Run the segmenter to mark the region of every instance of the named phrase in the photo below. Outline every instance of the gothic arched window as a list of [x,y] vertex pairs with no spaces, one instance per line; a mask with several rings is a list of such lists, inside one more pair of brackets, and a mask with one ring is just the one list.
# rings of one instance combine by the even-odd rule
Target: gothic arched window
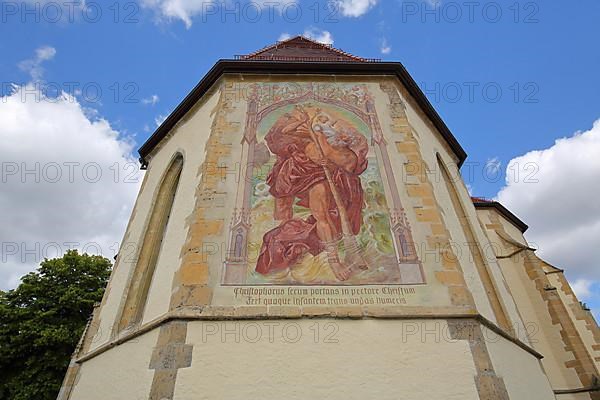
[[[436,154],[439,169],[457,217],[468,242],[468,248],[471,253],[475,266],[478,271],[483,285],[485,289],[498,324],[507,332],[511,332],[511,327],[505,307],[494,282],[491,272],[488,270],[482,250],[474,232],[471,220],[457,190],[451,174],[446,165],[439,154]],[[461,175],[457,174],[458,180]]]
[[139,323],[142,317],[148,293],[159,255],[161,247],[171,212],[183,165],[183,158],[182,154],[177,154],[169,166],[161,181],[152,205],[148,223],[140,242],[140,248],[134,270],[128,288],[125,302],[118,325],[119,331]]

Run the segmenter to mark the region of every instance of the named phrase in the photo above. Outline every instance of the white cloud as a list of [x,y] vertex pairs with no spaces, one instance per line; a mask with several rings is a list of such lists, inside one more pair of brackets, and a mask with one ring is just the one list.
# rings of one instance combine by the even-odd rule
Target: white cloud
[[154,94],[148,98],[145,98],[141,100],[144,105],[156,105],[159,101],[160,99],[158,95]]
[[390,54],[392,49],[388,42],[386,38],[383,38],[381,41],[380,48],[380,52],[385,55]]
[[593,124],[593,128],[585,132],[577,132],[573,136],[556,140],[553,146],[543,150],[533,151],[510,161],[507,167],[506,186],[501,189],[497,197],[499,201],[530,225],[527,238],[538,247],[540,256],[555,266],[564,269],[568,277],[576,283],[581,293],[586,294],[587,282],[600,282],[600,200],[600,119]]
[[[329,31],[323,30],[313,27],[309,27],[305,29],[302,35],[306,37],[316,41],[324,44],[333,45],[334,41],[333,36]],[[293,36],[289,33],[285,32],[279,36],[278,41],[284,41],[289,39]]]
[[304,31],[303,35],[311,39],[324,44],[333,45],[334,41],[332,34],[328,31],[318,29],[314,27],[309,27]]
[[45,61],[48,61],[54,58],[56,54],[56,48],[49,46],[43,46],[35,49],[35,57],[19,62],[18,67],[22,70],[28,73],[33,81],[38,81],[42,78],[44,73],[44,69],[42,65]]
[[158,127],[165,121],[168,116],[169,115],[165,115],[161,114],[156,117],[155,118],[155,123],[156,127]]
[[330,2],[335,8],[337,10],[344,16],[349,17],[360,17],[366,13],[378,3],[378,0],[331,0]]
[[52,59],[56,54],[56,49],[52,47],[48,46],[44,46],[37,49],[36,50],[36,59],[40,61],[44,61]]
[[160,21],[168,21],[179,20],[183,22],[188,29],[192,26],[194,17],[204,15],[219,18],[230,19],[234,18],[231,13],[238,13],[237,18],[246,18],[254,22],[259,19],[266,19],[270,18],[270,13],[275,10],[281,13],[292,4],[296,4],[298,0],[280,0],[276,1],[264,0],[250,0],[243,2],[232,2],[220,0],[141,0],[141,5],[154,11]]
[[571,283],[571,287],[577,296],[580,301],[588,300],[592,296],[592,288],[593,282],[589,280],[583,279],[578,279]]
[[289,7],[294,4],[297,4],[299,0],[251,0],[247,3],[253,3],[253,5],[260,7],[263,9],[267,9],[272,8],[282,12],[287,7]]
[[197,15],[208,12],[211,12],[212,7],[218,7],[214,1],[206,0],[141,0],[142,6],[147,7],[155,11],[159,19],[169,21],[176,20],[180,20],[185,24],[186,28],[190,28],[192,25],[192,18]]
[[[49,98],[40,93],[32,95],[36,87],[18,87],[10,94],[0,98],[0,176],[2,188],[0,192],[0,243],[2,247],[0,265],[0,289],[15,287],[23,274],[35,269],[43,258],[59,256],[72,246],[96,254],[101,250],[103,255],[111,258],[116,252],[115,243],[120,242],[141,181],[136,160],[131,154],[133,143],[113,129],[106,120],[91,116],[83,108],[76,98],[63,93],[59,98]],[[52,57],[52,52],[45,52],[37,58]]]
[[474,190],[472,185],[468,183],[466,183],[466,187],[470,196],[473,196]]
[[279,36],[278,41],[284,41],[290,39],[292,37],[289,33],[285,33],[285,32],[283,33]]
[[485,164],[486,174],[486,176],[497,176],[498,172],[499,172],[501,167],[501,163],[498,157],[494,157],[487,160]]

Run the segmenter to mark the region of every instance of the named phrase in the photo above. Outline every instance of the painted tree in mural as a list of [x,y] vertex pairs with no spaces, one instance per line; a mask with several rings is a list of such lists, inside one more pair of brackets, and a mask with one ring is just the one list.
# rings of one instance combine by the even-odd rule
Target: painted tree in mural
[[111,264],[109,260],[99,256],[81,255],[76,251],[70,251],[62,257],[43,261],[37,271],[24,275],[21,283],[16,289],[0,293],[0,399],[21,400],[55,400],[71,356],[79,340],[95,304],[101,300],[111,271]]

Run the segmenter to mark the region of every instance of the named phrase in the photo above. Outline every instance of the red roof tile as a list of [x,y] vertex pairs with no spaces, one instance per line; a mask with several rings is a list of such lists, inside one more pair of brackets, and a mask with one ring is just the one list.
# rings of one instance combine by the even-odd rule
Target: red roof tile
[[237,59],[244,60],[277,61],[310,61],[329,62],[333,61],[346,62],[376,62],[381,60],[375,59],[368,59],[356,56],[335,48],[330,45],[321,43],[303,36],[298,36],[279,42],[247,55],[236,56]]
[[493,201],[492,200],[481,197],[471,197],[471,200],[475,203],[493,203]]

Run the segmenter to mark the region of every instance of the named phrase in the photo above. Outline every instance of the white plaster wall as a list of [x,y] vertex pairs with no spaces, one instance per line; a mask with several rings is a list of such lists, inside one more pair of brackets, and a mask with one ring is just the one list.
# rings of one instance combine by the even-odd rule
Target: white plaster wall
[[551,284],[558,289],[558,294],[565,305],[572,320],[581,338],[597,369],[600,369],[600,349],[594,350],[593,346],[600,344],[595,338],[593,333],[588,327],[586,320],[578,319],[575,314],[574,309],[581,309],[578,299],[574,300],[572,296],[566,294],[562,289],[563,284],[558,279],[558,274],[552,274],[548,276]]
[[[457,254],[467,285],[473,296],[477,308],[480,313],[490,320],[496,321],[487,295],[478,272],[471,258],[465,235],[459,221],[456,216],[437,163],[436,153],[440,154],[446,165],[451,166],[456,164],[456,156],[448,151],[447,146],[443,141],[442,137],[431,128],[411,102],[399,93],[405,104],[407,118],[419,144],[422,157],[431,173],[429,177],[432,184],[435,197],[442,208],[445,225],[450,233],[452,242],[461,250],[461,254]],[[471,199],[462,180],[455,180],[454,185],[460,198],[468,213]],[[474,233],[481,244],[486,242],[487,238],[477,234],[477,227],[473,226]],[[383,110],[387,109],[384,98],[383,104],[378,104],[378,112],[388,114]],[[473,208],[471,218],[477,224],[477,218]],[[401,192],[406,182],[398,182]],[[402,170],[401,165],[398,161],[396,170]],[[456,177],[455,171],[450,168],[453,178]],[[423,237],[419,243],[426,243]],[[413,205],[409,199],[407,204]]]
[[[574,387],[578,385],[579,380],[573,369],[566,369],[564,363],[572,359],[572,354],[564,351],[564,344],[561,338],[558,326],[552,324],[546,303],[542,301],[534,285],[528,278],[521,263],[513,263],[509,259],[500,261],[514,296],[518,303],[532,347],[542,354],[544,367],[551,380],[553,387],[558,389]],[[523,272],[516,270],[521,268]]]
[[[220,162],[220,167],[224,167],[223,178],[218,185],[218,190],[226,194],[220,201],[220,207],[210,211],[211,218],[222,217],[224,229],[220,238],[211,238],[218,249],[207,251],[207,258],[210,270],[209,277],[209,285],[218,288],[222,281],[223,265],[227,256],[230,236],[229,228],[233,222],[233,211],[236,207],[239,184],[246,179],[247,167],[242,159],[242,139],[245,132],[245,125],[248,109],[248,104],[246,96],[250,91],[248,84],[244,82],[244,75],[228,74],[223,77],[224,84],[229,85],[226,89],[226,98],[232,105],[225,116],[228,122],[236,125],[236,132],[226,132],[223,139],[232,145],[228,149],[229,155]],[[216,291],[213,295],[213,304],[220,305],[231,303],[231,295],[220,304]]]
[[[478,399],[474,378],[476,373],[468,343],[449,339],[444,321],[372,320],[313,320],[273,321],[293,325],[288,332],[292,336],[299,326],[302,334],[296,343],[288,343],[279,339],[271,340],[265,330],[267,321],[238,321],[234,333],[222,339],[223,322],[189,322],[187,342],[194,345],[192,367],[179,370],[175,399],[254,398],[277,398],[295,399],[318,398],[335,399],[372,398],[383,399],[414,398]],[[192,111],[154,157],[127,233],[129,242],[138,243],[144,230],[154,195],[163,173],[176,151],[182,151],[185,161],[172,215],[157,265],[144,316],[145,323],[160,316],[168,310],[173,275],[180,263],[181,249],[186,237],[185,220],[193,211],[195,190],[200,180],[199,170],[205,156],[205,148],[218,96],[213,96]],[[158,329],[129,343],[119,346],[83,364],[73,398],[87,400],[121,398],[128,400],[147,397],[154,371],[148,369],[151,352],[156,343]],[[504,377],[512,399],[548,398],[548,385],[536,359],[513,344],[503,339],[489,347],[497,372]],[[107,301],[100,311],[99,335],[92,345],[92,350],[109,340],[134,263],[123,257],[114,272]],[[402,202],[408,210],[412,207],[400,173],[404,160],[395,149],[386,94],[381,91],[378,83],[371,83],[382,128],[389,144],[389,151]],[[439,152],[446,161],[452,159],[442,142],[405,99],[409,121],[417,132],[424,158],[430,168],[437,169],[435,153]],[[461,259],[461,265],[480,312],[493,321],[490,304],[474,264]],[[466,240],[458,219],[449,216],[450,200],[441,180],[433,181],[436,198],[445,208],[445,221],[454,240]],[[448,305],[447,290],[433,290],[427,305]],[[413,213],[408,212],[416,241],[424,242],[427,233],[419,229]],[[258,341],[250,340],[241,334],[252,335],[253,324],[258,324],[264,330]],[[466,190],[461,182],[457,186],[462,202],[471,202]],[[211,284],[215,284],[220,271],[220,265],[211,265]],[[433,269],[426,266],[428,286],[435,287]],[[537,394],[533,397],[522,397],[527,393],[525,378]],[[474,225],[475,234],[483,244],[489,239]],[[324,343],[335,327],[337,343]],[[240,108],[233,116],[243,124],[244,109]],[[514,304],[509,307],[510,319],[518,318]],[[114,385],[119,389],[119,398],[109,394]],[[501,295],[510,304],[512,296],[506,291]],[[239,152],[237,143],[233,143],[232,158]],[[502,283],[499,268],[494,275]],[[315,342],[315,328],[320,334]],[[234,195],[225,201],[234,202]],[[234,340],[237,328],[239,340]]]
[[[565,362],[573,359],[572,353],[564,351],[564,343],[560,335],[560,327],[553,324],[547,307],[534,283],[528,276],[525,269],[523,254],[510,258],[498,260],[513,297],[517,304],[524,323],[524,329],[528,336],[530,345],[544,356],[542,363],[554,389],[561,389],[578,387],[579,379],[573,369],[565,368]],[[487,232],[495,249],[499,251],[502,240],[491,227]],[[506,229],[513,225],[499,215],[501,223],[512,239],[519,241],[524,241],[522,234],[520,239],[516,236],[516,232]],[[479,209],[478,214],[483,221],[491,224],[490,213],[496,213],[496,211],[488,209]],[[504,254],[509,252],[503,249]]]
[[105,295],[104,303],[100,309],[98,321],[93,322],[98,325],[98,330],[90,346],[91,351],[110,341],[112,337],[113,326],[116,322],[130,277],[140,248],[139,243],[146,226],[153,198],[162,175],[157,173],[152,175],[150,171],[146,171],[143,184],[137,199],[125,234],[119,250],[119,255],[111,276]]
[[[99,313],[98,332],[90,348],[92,350],[110,341],[113,327],[117,322],[137,256],[141,248],[141,239],[147,225],[152,204],[163,176],[177,151],[184,155],[184,165],[171,215],[157,264],[143,318],[144,322],[151,320],[167,311],[170,297],[173,275],[179,264],[179,257],[187,232],[184,228],[185,220],[193,209],[195,199],[194,192],[200,177],[198,173],[205,154],[204,148],[209,133],[212,119],[210,114],[218,99],[218,92],[199,103],[175,129],[175,135],[162,143],[162,147],[153,156],[145,176],[145,182],[140,191],[119,254],[119,258],[114,270],[108,290],[107,298]],[[155,285],[158,280],[161,284]]]
[[[526,321],[523,321],[522,316],[519,312],[518,302],[513,296],[502,270],[502,260],[497,259],[497,255],[494,250],[498,248],[498,237],[493,238],[488,235],[482,226],[479,211],[475,209],[470,196],[462,180],[456,182],[456,188],[463,203],[470,220],[473,233],[478,244],[482,252],[482,256],[486,265],[484,266],[488,271],[493,281],[498,295],[504,306],[507,315],[508,321],[516,337],[524,343],[531,345],[527,334]],[[473,279],[477,282],[470,283],[477,286],[476,293],[485,297],[489,302],[479,301],[485,305],[489,305],[490,309],[480,308],[479,310],[482,315],[492,321],[497,321],[493,313],[486,293],[477,271],[474,271],[468,275],[465,272],[465,279]],[[463,249],[463,257],[471,260],[471,255],[469,249],[466,245]],[[452,237],[463,239],[463,234],[462,227],[458,226],[456,235]],[[510,232],[517,231],[522,238],[520,231],[513,224],[508,223],[512,229]],[[488,221],[483,221],[483,226],[490,223],[489,219]]]
[[[473,222],[473,229],[478,241],[484,249],[483,254],[499,295],[505,307],[510,324],[518,339],[529,345],[529,340],[526,334],[525,326],[518,309],[517,302],[513,296],[505,279],[498,259],[497,260],[493,251],[494,244],[478,222],[478,216],[477,211],[473,205],[466,188],[464,188],[463,193],[470,203],[468,209],[471,218]],[[522,236],[519,230],[508,222],[510,226],[509,231],[515,230]]]
[[148,369],[153,348],[156,344],[159,330],[156,329],[131,341],[116,347],[82,364],[76,383],[71,394],[70,400],[147,400],[154,374],[154,370]]
[[196,201],[196,191],[201,180],[202,165],[206,155],[206,145],[211,131],[211,127],[214,116],[212,112],[219,99],[218,91],[192,109],[185,118],[174,129],[173,135],[154,156],[151,162],[152,168],[157,174],[166,170],[174,154],[181,152],[184,156],[184,164],[172,210],[149,291],[143,318],[143,323],[148,322],[161,316],[168,311],[171,297],[173,278],[181,263],[181,255],[188,233],[187,220],[193,212]]
[[541,365],[536,357],[484,327],[482,329],[488,350],[497,376],[503,379],[511,400],[551,400],[555,398],[549,382],[541,367]]
[[556,396],[556,400],[590,400],[590,396],[589,393],[576,393],[574,394],[557,394]]
[[[528,243],[528,242],[519,228],[517,228],[514,224],[510,222],[500,215],[500,219],[506,233],[514,240],[524,245],[528,245],[533,248],[539,247],[534,243]],[[498,211],[488,210],[488,212],[496,212]]]
[[[153,155],[144,187],[140,194],[127,235],[128,241],[121,250],[121,257],[113,275],[107,300],[100,311],[99,337],[94,340],[92,349],[108,341],[112,327],[118,315],[139,248],[139,241],[145,229],[151,204],[161,178],[176,151],[181,151],[185,158],[183,171],[174,205],[150,290],[143,318],[144,323],[153,320],[168,310],[173,275],[180,263],[181,249],[186,237],[185,219],[191,214],[195,202],[194,193],[201,178],[199,170],[205,156],[205,147],[213,117],[212,113],[218,99],[218,94],[200,102],[174,129],[174,135],[163,142],[162,147]],[[412,209],[411,199],[407,195],[402,172],[405,159],[395,150],[395,142],[400,141],[390,130],[389,98],[379,87],[379,83],[368,78],[356,77],[357,82],[372,81],[367,85],[375,96],[378,115],[384,134],[389,144],[389,152],[402,202],[408,211],[408,217],[413,227],[414,240],[418,243],[425,243],[428,232],[420,228]],[[436,151],[446,160],[453,159],[439,135],[435,133],[405,98],[407,115],[420,143],[423,158],[432,170],[437,170]],[[489,319],[494,320],[489,301],[475,267],[463,253],[461,264],[469,288],[473,294],[479,311]],[[458,220],[448,214],[450,204],[442,179],[433,179],[434,190],[436,197],[446,211],[445,222],[455,241],[466,241]],[[448,293],[437,283],[433,273],[440,265],[425,265],[429,298],[422,299],[427,305],[436,306],[449,305]],[[236,102],[237,111],[230,117],[243,126],[245,119],[245,100],[239,96]],[[211,264],[210,283],[217,285],[222,266]],[[458,181],[457,188],[463,202],[471,202],[463,183]],[[241,147],[237,142],[233,142],[231,158],[235,159]],[[227,191],[235,189],[235,182],[227,178]],[[226,249],[227,237],[226,233],[221,239],[222,247]],[[228,208],[235,199],[233,195],[226,198]],[[510,304],[511,319],[517,318]],[[479,234],[478,239],[483,241],[488,239]],[[510,303],[509,294],[503,293]],[[230,79],[241,80],[238,76]],[[224,225],[229,226],[229,218]]]
[[[388,95],[380,89],[380,83],[372,83],[368,85],[375,99],[375,104],[379,120],[387,146],[388,153],[400,199],[405,211],[411,227],[417,253],[423,264],[427,287],[432,289],[428,291],[427,305],[438,306],[447,306],[451,305],[446,286],[438,282],[434,272],[442,269],[441,262],[438,257],[431,254],[423,254],[424,245],[427,241],[427,236],[431,234],[429,228],[423,229],[426,224],[417,221],[414,209],[414,199],[409,196],[406,186],[410,179],[405,173],[404,166],[408,161],[406,157],[397,150],[396,143],[403,141],[403,136],[391,131],[392,119],[390,111],[390,100]],[[408,106],[407,100],[398,92],[403,102]]]
[[[468,342],[443,339],[442,332],[448,329],[444,321],[352,320],[304,320],[273,321],[273,335],[269,335],[269,330],[264,324],[270,321],[243,321],[225,323],[217,322],[191,322],[188,326],[187,344],[194,344],[192,367],[179,370],[174,400],[227,399],[282,399],[290,400],[323,399],[433,399],[458,400],[479,399],[474,379],[476,372]],[[287,325],[287,340],[295,339],[297,332],[302,332],[296,343],[287,342],[281,338]],[[335,327],[338,333],[328,339],[335,339],[338,343],[325,343],[327,333],[332,333]],[[425,328],[440,335],[431,333],[422,337]],[[314,330],[320,330],[321,336],[315,340]],[[256,326],[261,327],[262,334],[257,334]],[[222,337],[226,325],[229,333]]]
[[[437,163],[432,166],[434,173],[434,192],[442,208],[447,228],[450,233],[455,252],[463,271],[463,275],[469,289],[473,295],[477,309],[481,315],[492,321],[496,321],[490,301],[474,261],[469,242],[458,217],[460,210],[454,210],[453,204]],[[454,185],[459,197],[461,196],[460,188],[463,182],[454,181]],[[444,158],[444,164],[449,165],[448,158]],[[468,213],[468,202],[464,206]],[[461,203],[465,201],[465,198],[460,198]],[[475,226],[472,227],[475,235]]]
[[[413,120],[420,117],[413,109],[415,116],[409,120],[415,129],[428,129],[425,134],[419,135],[424,158],[430,158],[427,162],[432,171],[432,180],[436,197],[444,210],[444,218],[452,237],[453,243],[461,249],[460,262],[468,287],[472,293],[479,312],[489,320],[497,322],[488,297],[476,267],[474,264],[467,239],[452,204],[435,157],[436,152],[440,154],[445,164],[448,168],[457,193],[469,219],[475,239],[482,250],[485,266],[489,273],[507,314],[508,321],[521,341],[528,344],[528,337],[524,334],[525,329],[514,298],[508,288],[499,264],[492,250],[494,245],[484,231],[479,221],[477,212],[465,184],[452,161],[452,157],[445,149],[441,141],[441,137],[433,132],[421,118],[418,123],[413,124]],[[519,231],[511,224],[509,231]]]

